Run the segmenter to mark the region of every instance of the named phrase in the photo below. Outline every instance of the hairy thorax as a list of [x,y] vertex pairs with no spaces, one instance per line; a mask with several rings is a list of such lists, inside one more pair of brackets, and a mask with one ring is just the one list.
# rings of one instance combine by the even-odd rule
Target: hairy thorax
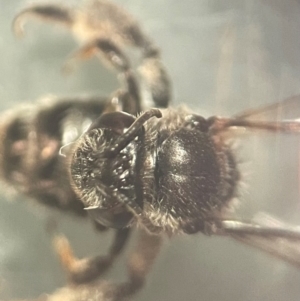
[[177,232],[179,228],[184,231],[185,225],[190,226],[201,217],[204,222],[209,221],[221,211],[236,194],[236,188],[239,176],[230,148],[226,143],[219,139],[215,141],[213,136],[207,131],[195,127],[187,121],[192,114],[184,108],[163,110],[163,118],[157,120],[153,119],[147,124],[145,137],[146,151],[142,177],[146,180],[143,190],[144,208],[150,220],[156,225],[169,232]]

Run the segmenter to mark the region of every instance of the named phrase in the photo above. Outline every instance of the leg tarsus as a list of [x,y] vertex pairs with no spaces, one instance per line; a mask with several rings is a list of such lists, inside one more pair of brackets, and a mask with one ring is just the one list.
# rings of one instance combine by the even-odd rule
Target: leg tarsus
[[59,23],[66,26],[71,27],[74,21],[74,19],[70,9],[66,7],[58,5],[52,4],[37,4],[39,5],[34,5],[23,10],[14,18],[12,25],[13,31],[17,37],[22,37],[24,34],[24,26],[27,18],[33,18],[40,19],[44,21],[53,22]]

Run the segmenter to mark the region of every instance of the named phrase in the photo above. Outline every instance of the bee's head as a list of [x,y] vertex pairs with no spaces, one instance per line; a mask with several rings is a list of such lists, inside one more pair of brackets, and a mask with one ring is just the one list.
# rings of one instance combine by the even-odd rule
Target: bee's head
[[105,226],[117,228],[123,227],[129,224],[132,218],[132,214],[125,205],[121,204],[118,199],[114,196],[114,192],[117,191],[129,198],[136,199],[134,182],[136,175],[135,169],[138,138],[128,142],[120,151],[113,155],[108,151],[114,148],[117,140],[130,126],[135,120],[134,116],[121,112],[114,112],[102,115],[93,123],[85,134],[77,142],[72,154],[70,170],[73,183],[76,192],[93,218]]

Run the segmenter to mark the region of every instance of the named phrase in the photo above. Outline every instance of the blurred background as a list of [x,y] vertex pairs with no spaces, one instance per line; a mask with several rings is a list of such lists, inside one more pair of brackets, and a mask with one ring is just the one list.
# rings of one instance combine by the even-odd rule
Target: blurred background
[[[205,117],[217,114],[229,116],[247,109],[282,100],[289,96],[300,94],[300,0],[187,0],[183,1],[169,0],[119,0],[118,2],[136,17],[161,48],[163,60],[173,81],[173,105],[184,103]],[[263,253],[225,238],[206,237],[199,235],[175,237],[166,245],[156,263],[146,288],[137,296],[136,300],[173,300],[214,300],[231,301],[250,300],[263,301],[300,300],[300,271]],[[77,45],[69,33],[46,24],[31,21],[26,28],[26,37],[19,41],[11,33],[11,22],[16,13],[29,2],[22,0],[0,0],[0,109],[4,111],[21,103],[35,100],[49,94],[64,96],[92,94],[108,95],[117,88],[119,84],[114,73],[105,69],[96,59],[80,65],[79,70],[66,78],[60,71],[65,58]],[[45,223],[50,216],[56,218],[60,229],[70,240],[78,256],[87,256],[106,252],[110,240],[110,234],[97,235],[89,223],[76,220],[62,214],[49,212],[26,202],[22,196],[11,198],[2,191],[0,203],[0,299],[33,298],[45,292],[49,293],[65,284],[65,276],[51,247],[51,240],[45,230]],[[293,136],[275,135],[261,135],[240,141],[239,153],[247,187],[242,189],[241,211],[249,217],[259,211],[267,212],[291,223],[300,224],[299,181],[299,139]],[[121,263],[106,277],[122,280],[125,276],[125,267]],[[73,0],[64,3],[76,4],[82,2]]]

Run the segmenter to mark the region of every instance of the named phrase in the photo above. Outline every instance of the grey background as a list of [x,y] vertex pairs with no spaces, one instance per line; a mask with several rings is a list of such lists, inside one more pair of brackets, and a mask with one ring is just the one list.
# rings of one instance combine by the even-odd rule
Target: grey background
[[[231,114],[252,107],[278,101],[300,92],[300,1],[286,0],[187,0],[183,1],[169,0],[124,0],[119,2],[140,20],[147,31],[161,47],[164,61],[172,77],[174,88],[174,104],[185,103],[204,116]],[[164,249],[155,266],[147,287],[136,299],[141,300],[274,300],[300,300],[300,271],[257,251],[224,238],[210,238],[199,235],[173,238]],[[27,28],[26,38],[18,42],[11,34],[10,25],[15,13],[29,2],[13,0],[0,0],[0,104],[2,111],[25,101],[33,101],[46,94],[67,95],[90,93],[109,94],[118,86],[115,75],[103,68],[96,60],[83,64],[76,73],[67,78],[60,75],[60,66],[66,57],[77,45],[68,33],[50,26],[32,22]],[[51,248],[50,238],[45,231],[45,222],[52,213],[28,204],[21,196],[13,198],[6,194],[4,187],[0,203],[0,298],[4,300],[15,298],[33,298],[44,292],[50,293],[65,283],[65,277]],[[259,139],[242,139],[240,156],[247,186],[243,191],[241,207],[249,216],[258,211],[266,211],[289,222],[300,223],[299,188],[299,139],[293,137],[261,135]],[[54,214],[59,222],[60,230],[67,235],[79,256],[96,254],[107,249],[110,239],[109,234],[97,236],[88,224],[60,214]],[[125,269],[121,265],[107,276],[122,279]]]

